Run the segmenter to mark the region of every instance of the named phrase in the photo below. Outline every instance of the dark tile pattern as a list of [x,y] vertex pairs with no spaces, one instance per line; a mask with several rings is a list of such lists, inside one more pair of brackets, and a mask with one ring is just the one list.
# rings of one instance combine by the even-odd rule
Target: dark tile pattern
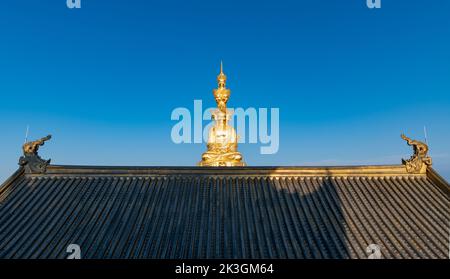
[[67,258],[66,248],[70,244],[79,244],[83,258],[336,258],[368,258],[367,245],[379,244],[383,258],[449,258],[449,242],[450,203],[448,195],[426,176],[365,176],[350,177],[278,176],[261,175],[245,176],[187,175],[114,175],[110,174],[90,175],[46,175],[33,176],[21,175],[0,192],[0,258]]

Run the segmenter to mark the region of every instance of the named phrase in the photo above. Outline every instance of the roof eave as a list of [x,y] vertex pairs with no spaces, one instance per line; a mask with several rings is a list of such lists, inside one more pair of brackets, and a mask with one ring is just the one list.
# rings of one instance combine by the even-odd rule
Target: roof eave
[[450,186],[448,182],[441,176],[437,173],[438,172],[431,167],[428,167],[427,170],[427,177],[441,189],[449,196],[450,196]]
[[24,174],[24,169],[23,167],[19,167],[11,176],[0,185],[0,199],[1,201],[1,197],[5,190],[11,185],[20,177]]
[[[144,176],[163,175],[205,175],[228,176],[259,176],[263,175],[270,176],[368,176],[420,176],[427,175],[424,173],[414,174],[408,173],[403,165],[385,165],[363,166],[273,166],[243,167],[205,167],[159,166],[144,167],[138,166],[80,166],[57,165],[49,165],[46,172],[47,175],[57,175],[68,176],[72,175],[95,176],[113,175],[116,176],[131,176],[140,175]],[[34,176],[40,176],[43,174],[26,174]]]

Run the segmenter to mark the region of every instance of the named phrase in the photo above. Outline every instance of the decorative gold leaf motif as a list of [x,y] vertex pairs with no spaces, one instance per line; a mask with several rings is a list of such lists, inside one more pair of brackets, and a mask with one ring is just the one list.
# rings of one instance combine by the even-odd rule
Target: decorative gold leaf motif
[[422,173],[426,172],[427,166],[432,166],[432,158],[427,155],[429,150],[428,145],[422,142],[416,140],[412,140],[408,137],[403,134],[402,133],[401,138],[407,142],[408,145],[413,147],[414,154],[408,159],[402,159],[402,163],[406,166],[407,173]]

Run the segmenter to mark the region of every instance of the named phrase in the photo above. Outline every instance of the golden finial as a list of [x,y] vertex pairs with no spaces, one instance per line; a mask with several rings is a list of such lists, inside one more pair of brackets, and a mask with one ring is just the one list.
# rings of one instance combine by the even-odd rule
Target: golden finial
[[223,63],[221,60],[220,69],[220,73],[217,77],[218,84],[218,88],[224,88],[226,87],[226,83],[227,77],[224,73],[223,70]]
[[219,75],[217,77],[218,84],[218,88],[213,90],[213,93],[218,107],[221,112],[226,113],[226,104],[230,96],[230,90],[226,88],[226,82],[227,78],[223,71],[223,64],[221,61],[220,71]]

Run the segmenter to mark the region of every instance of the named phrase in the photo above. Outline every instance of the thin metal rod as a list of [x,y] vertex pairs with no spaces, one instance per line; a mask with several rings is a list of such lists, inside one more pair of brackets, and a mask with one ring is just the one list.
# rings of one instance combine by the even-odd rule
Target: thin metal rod
[[27,125],[26,130],[25,139],[25,143],[27,143],[29,131],[29,125]]

